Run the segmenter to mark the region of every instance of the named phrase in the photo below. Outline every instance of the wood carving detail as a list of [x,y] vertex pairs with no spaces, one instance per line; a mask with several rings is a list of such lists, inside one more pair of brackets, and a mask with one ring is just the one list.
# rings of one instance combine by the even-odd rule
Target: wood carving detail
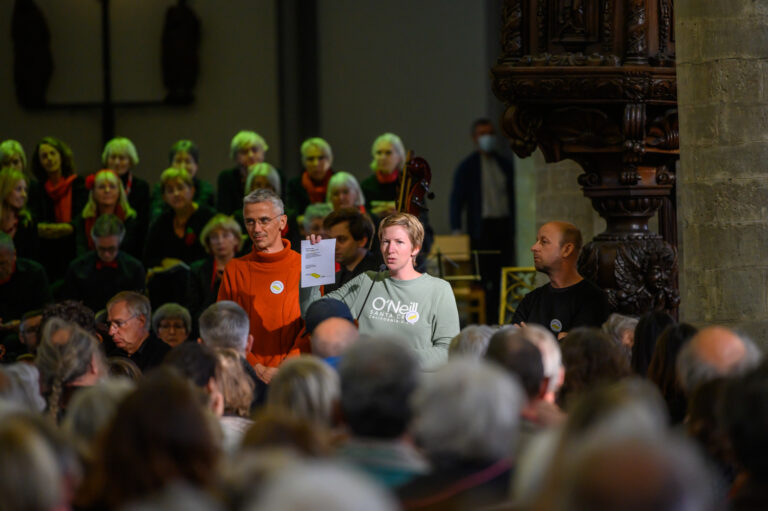
[[513,59],[518,58],[523,55],[522,36],[522,21],[523,17],[521,0],[506,0],[504,4],[503,11],[502,46],[503,55],[502,59]]
[[626,62],[630,64],[648,64],[647,49],[647,32],[648,34],[646,7],[646,0],[627,0],[628,17],[627,24],[627,37]]

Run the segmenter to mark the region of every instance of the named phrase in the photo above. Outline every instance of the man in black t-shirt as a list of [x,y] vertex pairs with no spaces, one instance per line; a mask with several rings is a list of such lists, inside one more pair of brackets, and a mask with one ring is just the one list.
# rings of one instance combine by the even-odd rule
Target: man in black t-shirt
[[582,243],[581,233],[574,225],[564,222],[551,222],[544,225],[539,229],[536,242],[531,248],[536,269],[549,276],[551,282],[528,293],[523,299],[515,312],[512,322],[516,324],[533,323],[540,324],[547,328],[560,340],[572,329],[579,326],[601,326],[610,313],[607,297],[600,288],[585,279],[578,273],[577,262]]

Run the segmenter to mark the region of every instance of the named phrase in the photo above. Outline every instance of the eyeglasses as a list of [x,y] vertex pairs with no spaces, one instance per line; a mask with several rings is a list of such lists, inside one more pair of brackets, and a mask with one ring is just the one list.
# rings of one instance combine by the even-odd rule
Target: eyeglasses
[[246,227],[253,227],[257,222],[261,227],[266,227],[270,222],[279,217],[284,215],[280,214],[273,217],[263,217],[255,219],[249,218],[245,220]]
[[179,331],[183,330],[186,331],[186,326],[182,323],[171,323],[161,322],[158,326],[158,330],[175,330]]
[[118,319],[107,321],[107,325],[110,330],[114,327],[117,329],[120,329],[124,327],[127,322],[134,318],[138,316],[138,314],[134,314],[123,320]]

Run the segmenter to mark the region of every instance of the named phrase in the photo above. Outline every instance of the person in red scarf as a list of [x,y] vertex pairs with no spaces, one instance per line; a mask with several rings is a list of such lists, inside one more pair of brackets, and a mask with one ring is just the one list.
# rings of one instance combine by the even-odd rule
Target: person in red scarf
[[331,147],[324,139],[317,137],[305,140],[301,146],[302,162],[305,170],[300,176],[287,181],[285,202],[286,214],[291,221],[295,222],[296,218],[304,212],[308,205],[326,201],[328,183],[334,173],[332,169],[333,155]]
[[95,249],[94,240],[90,234],[96,219],[105,214],[114,214],[122,221],[125,227],[125,232],[121,244],[121,249],[137,258],[141,257],[142,245],[138,234],[137,213],[130,205],[124,190],[121,179],[113,170],[105,169],[86,177],[86,188],[90,190],[88,201],[80,214],[72,221],[75,234],[77,257],[81,256],[87,252]]
[[102,164],[106,168],[113,170],[121,179],[126,196],[131,206],[136,212],[138,227],[138,236],[143,239],[149,224],[150,202],[150,188],[147,181],[137,176],[132,170],[139,162],[138,153],[134,144],[130,139],[123,137],[116,137],[107,142],[102,153]]
[[366,210],[378,217],[382,218],[395,211],[395,207],[397,182],[406,158],[404,146],[400,138],[392,133],[385,133],[376,138],[371,149],[373,160],[370,165],[374,174],[363,180],[360,186],[366,198]]
[[40,247],[40,261],[45,267],[51,281],[55,281],[63,276],[69,263],[75,257],[75,250],[72,219],[84,207],[87,197],[84,179],[76,174],[72,151],[64,142],[53,137],[45,137],[36,145],[31,162],[32,173],[42,185],[43,191],[41,200],[33,214],[38,223],[38,233],[41,240]]
[[39,254],[39,242],[36,223],[27,208],[29,185],[27,177],[22,171],[11,167],[7,167],[0,170],[0,229],[13,238],[17,253],[21,257],[32,259],[37,259]]

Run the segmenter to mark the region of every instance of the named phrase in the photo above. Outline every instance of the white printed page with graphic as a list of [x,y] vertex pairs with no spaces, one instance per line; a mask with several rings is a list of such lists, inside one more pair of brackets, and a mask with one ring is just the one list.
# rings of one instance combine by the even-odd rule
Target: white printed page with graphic
[[301,240],[301,287],[303,288],[335,283],[335,239],[325,239],[313,245],[309,240]]

